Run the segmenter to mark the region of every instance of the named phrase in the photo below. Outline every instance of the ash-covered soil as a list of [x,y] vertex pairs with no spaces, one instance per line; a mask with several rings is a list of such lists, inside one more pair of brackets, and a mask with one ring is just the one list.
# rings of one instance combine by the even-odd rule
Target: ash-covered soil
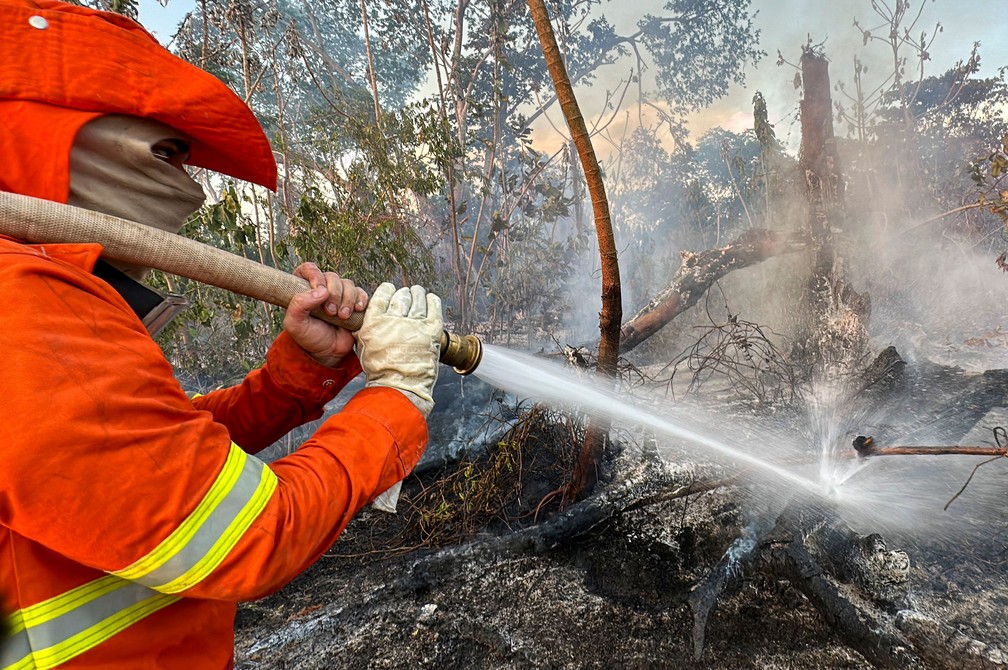
[[[445,554],[423,550],[389,557],[379,553],[342,557],[336,553],[366,550],[377,512],[366,511],[332,552],[279,594],[241,609],[237,628],[240,668],[584,668],[863,667],[863,663],[834,639],[828,627],[798,593],[790,593],[786,584],[752,583],[725,602],[710,624],[704,660],[693,661],[692,616],[686,602],[691,587],[730,541],[736,519],[717,518],[722,496],[709,494],[707,504],[693,504],[671,529],[651,518],[655,511],[625,515],[571,543],[540,554],[495,550],[493,542]],[[674,531],[685,546],[666,535]]]
[[[441,546],[415,532],[418,519],[409,502],[430,499],[433,485],[456,465],[432,456],[420,475],[407,479],[398,515],[363,510],[327,555],[276,595],[241,606],[235,630],[238,670],[347,668],[782,668],[865,668],[873,665],[853,647],[836,608],[813,602],[802,588],[772,569],[774,536],[763,537],[760,557],[733,577],[707,622],[702,656],[697,660],[690,593],[705,580],[752,519],[752,495],[742,481],[699,494],[664,499],[662,495],[698,480],[708,481],[733,473],[711,465],[672,465],[651,449],[627,447],[612,463],[613,475],[592,497],[555,516],[551,508],[512,510],[526,518],[509,529],[491,517],[466,540],[455,536],[465,523],[454,525]],[[908,661],[892,667],[993,668],[1008,666],[1008,518],[1002,507],[960,533],[945,531],[933,535],[892,527],[879,529],[889,550],[906,551],[911,563],[895,603],[873,602],[857,584],[822,569],[830,584],[908,644]],[[957,370],[930,367],[909,372],[889,394],[892,411],[872,415],[910,417],[904,426],[878,425],[879,434],[910,434],[916,430],[955,441],[969,434],[993,409],[1006,406],[1008,374],[967,375]],[[1008,486],[1008,467],[996,462],[977,471],[975,486],[997,480],[1002,501]],[[552,483],[537,480],[521,490],[528,498],[541,499]],[[866,536],[873,528],[856,528]]]

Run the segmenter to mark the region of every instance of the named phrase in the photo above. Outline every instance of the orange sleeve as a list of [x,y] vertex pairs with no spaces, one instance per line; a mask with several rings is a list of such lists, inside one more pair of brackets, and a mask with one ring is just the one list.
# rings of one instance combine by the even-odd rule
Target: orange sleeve
[[[234,601],[258,597],[284,584],[325,551],[356,511],[414,468],[427,442],[425,419],[400,392],[385,388],[364,389],[338,414],[328,419],[300,449],[269,467],[233,446],[229,431],[208,412],[194,409],[158,348],[112,288],[81,271],[42,257],[0,251],[0,391],[5,399],[0,424],[0,524],[75,561],[168,593]],[[245,410],[242,430],[251,431],[256,416]]]
[[361,370],[357,356],[351,353],[338,367],[330,368],[316,362],[283,331],[268,351],[266,365],[249,373],[240,385],[211,392],[193,399],[193,405],[198,409],[209,411],[216,421],[227,428],[233,441],[248,453],[257,453],[280,439],[293,429],[322,416],[325,404],[332,400]]
[[[356,394],[342,411],[331,417],[296,452],[272,463],[270,467],[280,481],[274,498],[221,566],[205,580],[185,591],[189,596],[238,600],[259,598],[275,591],[319,558],[332,544],[357,512],[382,492],[411,472],[422,454],[427,441],[426,427],[420,413],[402,393],[389,388],[368,388]],[[301,549],[294,554],[286,554],[276,545],[279,537]]]

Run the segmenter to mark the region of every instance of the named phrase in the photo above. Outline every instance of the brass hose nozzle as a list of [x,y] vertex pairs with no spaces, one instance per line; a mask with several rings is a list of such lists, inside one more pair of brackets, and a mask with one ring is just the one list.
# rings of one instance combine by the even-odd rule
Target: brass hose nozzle
[[473,372],[482,360],[483,348],[481,340],[472,334],[460,336],[446,330],[442,332],[440,355],[440,362],[451,366],[458,374],[467,375]]

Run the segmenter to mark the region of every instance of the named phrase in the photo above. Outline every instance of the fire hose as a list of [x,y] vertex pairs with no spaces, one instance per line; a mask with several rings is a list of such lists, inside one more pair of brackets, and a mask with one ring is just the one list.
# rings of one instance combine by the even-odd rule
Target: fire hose
[[[109,261],[152,268],[214,286],[281,307],[286,307],[294,295],[310,288],[306,280],[286,272],[188,238],[128,220],[72,206],[31,197],[0,192],[0,234],[33,243],[99,243],[103,248],[102,257]],[[441,337],[440,361],[451,366],[460,374],[469,374],[478,366],[482,356],[482,342],[474,335],[460,336],[445,330]],[[314,311],[312,316],[354,332],[362,326],[363,314],[359,312],[346,319],[331,316],[321,311]]]

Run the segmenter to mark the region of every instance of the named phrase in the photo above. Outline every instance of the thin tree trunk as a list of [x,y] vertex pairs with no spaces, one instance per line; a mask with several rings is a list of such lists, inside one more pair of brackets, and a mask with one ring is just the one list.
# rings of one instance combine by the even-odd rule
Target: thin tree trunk
[[361,14],[364,37],[368,67],[368,73],[369,81],[372,91],[376,126],[381,130],[382,128],[382,117],[373,58],[370,39],[366,2],[361,0],[360,4],[361,8]]
[[[602,287],[602,302],[600,316],[600,340],[597,362],[599,373],[615,376],[619,348],[620,330],[622,315],[619,267],[609,208],[600,169],[584,119],[582,115],[557,43],[544,0],[528,0],[529,9],[538,33],[546,61],[562,110],[580,159],[591,198],[601,261]],[[591,490],[597,481],[597,464],[604,448],[610,425],[608,421],[592,419],[587,429],[585,438],[566,498],[570,501]]]

